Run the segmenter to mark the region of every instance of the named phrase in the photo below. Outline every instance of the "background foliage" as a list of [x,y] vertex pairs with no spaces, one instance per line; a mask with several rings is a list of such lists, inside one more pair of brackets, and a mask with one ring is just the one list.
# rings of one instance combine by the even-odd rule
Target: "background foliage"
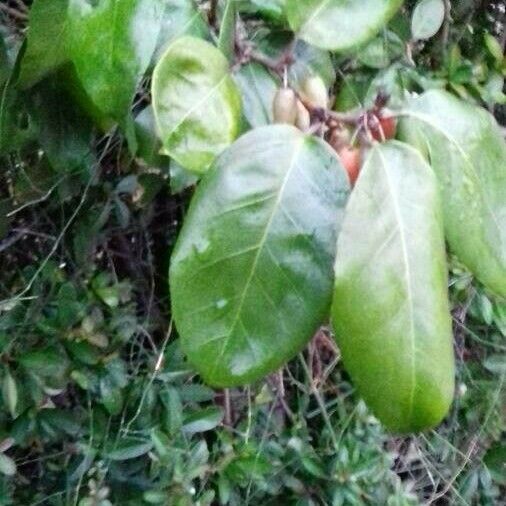
[[[302,355],[266,380],[246,388],[214,391],[203,385],[182,356],[171,321],[166,278],[168,259],[196,179],[168,158],[158,155],[149,105],[149,81],[152,69],[170,40],[184,33],[212,40],[223,17],[222,3],[181,1],[145,2],[122,1],[119,18],[111,1],[3,0],[0,4],[0,373],[2,388],[0,418],[0,504],[32,505],[251,504],[421,504],[501,504],[506,493],[506,424],[504,408],[506,305],[478,285],[456,260],[452,264],[451,291],[459,391],[449,419],[436,431],[415,437],[395,438],[386,434],[353,392],[327,328],[318,333]],[[409,25],[416,2],[409,2],[378,38],[359,50],[332,57],[300,45],[296,49],[305,65],[316,67],[330,85],[337,69],[335,92],[340,110],[371,101],[381,87],[396,100],[404,86],[419,90],[438,85],[493,112],[505,124],[504,67],[504,3],[465,1],[452,3],[451,15],[434,34],[430,24],[416,23],[418,41],[412,40]],[[265,52],[274,56],[285,41],[283,0],[240,1],[241,29]],[[270,101],[276,85],[271,75],[236,47],[235,77],[244,95],[250,94],[243,119],[254,126],[271,122],[270,109],[254,106],[256,100]],[[138,6],[140,44],[133,48],[116,22]],[[261,83],[263,93],[254,93],[251,83]],[[294,66],[291,78],[296,80],[301,68]],[[219,40],[227,55],[227,38]]]

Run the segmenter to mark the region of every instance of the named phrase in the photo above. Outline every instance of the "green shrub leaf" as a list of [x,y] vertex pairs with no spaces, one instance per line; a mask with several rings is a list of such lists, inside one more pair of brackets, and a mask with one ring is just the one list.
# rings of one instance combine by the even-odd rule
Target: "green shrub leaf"
[[418,3],[413,13],[411,29],[413,38],[419,40],[428,39],[436,35],[443,23],[445,15],[445,8],[443,0],[421,0]]
[[173,158],[186,169],[201,173],[206,171],[214,160],[237,136],[239,132],[241,109],[241,100],[238,89],[230,74],[228,62],[221,52],[209,43],[193,37],[185,36],[171,44],[155,68],[152,88],[154,113],[165,153]]
[[17,469],[16,464],[13,459],[6,455],[0,453],[0,473],[6,476],[13,476],[17,473]]
[[4,376],[2,388],[3,399],[5,403],[12,418],[16,418],[16,412],[18,401],[18,392],[17,385],[15,380],[9,371],[7,371],[5,376]]
[[257,63],[251,63],[241,67],[235,75],[234,73],[234,78],[240,89],[243,101],[243,107],[244,117],[252,128],[271,124],[273,120],[272,107],[275,94],[278,88],[278,84],[272,76],[264,67]]
[[443,227],[436,181],[430,168],[415,150],[397,141],[373,147],[367,158],[349,204],[338,243],[335,292],[332,310],[332,320],[345,365],[362,396],[382,423],[395,432],[419,431],[437,425],[445,415],[453,397],[454,369],[451,323],[447,295],[447,273]]
[[170,281],[175,321],[188,357],[207,382],[220,386],[247,383],[275,370],[301,350],[327,316],[332,292],[332,270],[337,234],[348,192],[347,177],[329,146],[288,126],[269,126],[257,129],[245,135],[220,158],[198,188],[172,258]]

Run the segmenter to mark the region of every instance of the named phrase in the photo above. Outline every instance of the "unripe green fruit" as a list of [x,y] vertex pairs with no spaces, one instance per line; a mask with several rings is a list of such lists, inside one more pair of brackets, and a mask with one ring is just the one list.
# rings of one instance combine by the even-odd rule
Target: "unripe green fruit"
[[320,108],[326,109],[329,104],[329,95],[328,90],[324,82],[321,77],[317,76],[312,76],[307,78],[304,82],[301,90],[304,97],[309,103],[315,107]]
[[289,88],[280,88],[276,93],[273,102],[273,115],[274,123],[284,123],[292,125],[295,125],[297,118],[297,98],[295,92]]
[[301,130],[304,131],[308,130],[311,125],[311,120],[309,111],[305,107],[300,100],[297,100],[297,116],[295,126]]

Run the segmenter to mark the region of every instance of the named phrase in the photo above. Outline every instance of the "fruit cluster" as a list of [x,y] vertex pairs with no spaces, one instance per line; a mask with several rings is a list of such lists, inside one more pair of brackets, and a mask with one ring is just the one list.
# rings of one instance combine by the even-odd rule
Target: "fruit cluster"
[[345,118],[330,110],[331,98],[327,88],[322,78],[318,76],[309,76],[297,91],[286,85],[278,89],[273,101],[273,118],[275,123],[282,123],[294,125],[303,131],[313,132],[319,132],[335,150],[348,174],[351,185],[355,184],[360,172],[364,150],[373,142],[382,142],[396,137],[396,120],[393,114],[385,107],[388,99],[380,93],[372,110],[356,111]]

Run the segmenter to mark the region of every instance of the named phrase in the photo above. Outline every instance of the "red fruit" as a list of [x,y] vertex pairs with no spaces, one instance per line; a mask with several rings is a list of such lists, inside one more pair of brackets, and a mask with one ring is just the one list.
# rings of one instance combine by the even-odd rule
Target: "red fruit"
[[396,136],[396,127],[397,127],[395,118],[391,116],[386,116],[384,117],[376,117],[373,121],[370,129],[372,135],[375,140],[380,141],[392,139]]
[[350,146],[346,146],[341,148],[338,153],[341,161],[348,174],[351,185],[353,186],[358,178],[361,166],[361,154],[359,149]]

